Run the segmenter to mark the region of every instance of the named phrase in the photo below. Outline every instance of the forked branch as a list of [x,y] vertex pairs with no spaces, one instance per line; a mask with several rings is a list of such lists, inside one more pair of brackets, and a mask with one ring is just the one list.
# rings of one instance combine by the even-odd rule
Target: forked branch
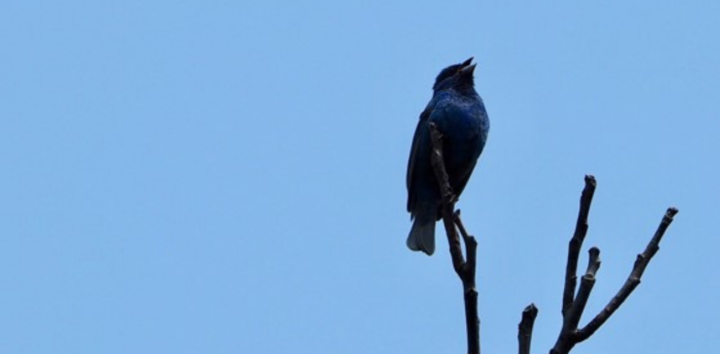
[[642,275],[648,264],[659,248],[659,243],[678,210],[674,208],[668,208],[656,232],[643,253],[638,256],[630,275],[620,290],[600,312],[582,329],[578,329],[579,323],[595,282],[596,274],[600,267],[600,250],[594,247],[589,250],[589,258],[587,270],[582,277],[580,287],[575,295],[575,290],[577,279],[577,265],[580,250],[588,229],[587,219],[596,184],[595,178],[591,176],[585,176],[585,188],[582,194],[578,219],[573,237],[569,244],[565,283],[563,294],[563,325],[554,347],[550,350],[551,354],[568,354],[576,344],[587,339],[600,328],[628,297],[639,284]]
[[640,283],[643,274],[650,261],[659,249],[659,244],[667,229],[678,212],[678,209],[672,207],[667,209],[665,214],[653,237],[648,244],[644,252],[638,255],[633,268],[625,283],[615,296],[610,301],[585,327],[577,331],[576,335],[578,342],[584,341],[599,329],[629,296]]
[[[580,286],[576,294],[577,280],[577,269],[580,250],[588,230],[588,216],[592,200],[596,187],[596,179],[588,174],[585,178],[585,187],[582,193],[575,231],[568,245],[568,254],[562,304],[563,325],[554,347],[550,350],[550,354],[568,354],[576,344],[587,339],[597,331],[622,304],[639,284],[642,275],[650,261],[659,249],[659,244],[664,234],[678,212],[677,208],[668,208],[657,230],[645,249],[636,259],[633,269],[625,283],[618,292],[602,310],[582,329],[577,329],[594,285],[597,273],[601,265],[600,250],[593,246],[589,251],[589,257],[587,269],[581,279]],[[518,330],[519,354],[529,354],[533,324],[538,311],[532,303],[524,310]]]

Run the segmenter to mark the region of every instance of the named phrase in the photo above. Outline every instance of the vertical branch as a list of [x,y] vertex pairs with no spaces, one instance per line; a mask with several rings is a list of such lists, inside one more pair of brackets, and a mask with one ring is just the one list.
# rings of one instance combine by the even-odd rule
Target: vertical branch
[[563,295],[562,312],[564,316],[570,308],[574,299],[574,293],[576,288],[577,276],[576,277],[579,254],[588,230],[588,217],[591,204],[596,187],[596,181],[593,175],[585,175],[585,186],[581,195],[580,206],[575,231],[572,238],[569,243],[568,256],[565,279],[565,285]]
[[[475,284],[477,246],[477,242],[474,237],[468,234],[461,221],[459,212],[454,212],[455,197],[452,191],[443,158],[443,150],[442,135],[431,121],[429,125],[432,149],[431,156],[431,164],[438,182],[441,195],[441,213],[448,239],[451,256],[454,269],[463,284],[467,336],[468,354],[480,354],[480,337],[479,332],[480,320],[478,314],[478,295]],[[461,233],[465,244],[468,261],[466,262],[463,255],[458,228]]]
[[589,258],[587,271],[581,280],[581,284],[576,297],[566,315],[566,319],[569,328],[577,329],[580,320],[595,283],[595,277],[601,263],[599,256],[601,251],[596,247],[592,247],[589,251]]
[[522,314],[522,318],[519,324],[518,329],[519,354],[530,354],[533,326],[538,313],[538,308],[533,304],[531,304],[525,308]]
[[455,197],[451,189],[443,158],[443,137],[434,123],[430,122],[429,126],[432,150],[431,151],[431,164],[437,179],[441,196],[441,214],[448,238],[450,251],[454,268],[456,272],[460,276],[462,272],[462,267],[465,262],[460,244],[460,240],[454,225],[454,217],[453,217]]
[[478,244],[476,240],[473,236],[468,234],[460,218],[460,211],[458,210],[454,215],[454,221],[461,234],[465,244],[467,257],[467,262],[463,264],[461,273],[458,274],[463,284],[467,336],[468,340],[468,352],[480,354],[480,321],[478,313],[478,294],[475,281],[476,277],[477,249]]

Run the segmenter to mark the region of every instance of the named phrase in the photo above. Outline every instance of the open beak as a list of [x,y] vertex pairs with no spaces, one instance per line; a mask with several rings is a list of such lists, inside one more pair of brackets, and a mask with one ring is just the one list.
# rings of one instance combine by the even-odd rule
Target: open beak
[[460,71],[463,75],[471,75],[473,74],[477,64],[471,64],[473,65],[464,66]]
[[462,75],[473,75],[474,71],[475,68],[477,64],[471,64],[474,58],[470,56],[470,58],[463,62],[459,71]]

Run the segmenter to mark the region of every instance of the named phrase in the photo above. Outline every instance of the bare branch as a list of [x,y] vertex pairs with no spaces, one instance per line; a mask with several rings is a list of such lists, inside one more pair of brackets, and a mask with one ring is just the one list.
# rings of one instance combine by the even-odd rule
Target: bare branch
[[454,221],[462,236],[465,245],[467,260],[462,266],[462,270],[459,275],[463,283],[464,298],[465,304],[466,325],[468,342],[469,353],[480,353],[480,348],[479,346],[480,342],[479,331],[480,321],[478,313],[478,294],[475,281],[476,277],[477,251],[478,244],[475,238],[467,233],[460,217],[460,209],[454,213]]
[[615,296],[611,299],[607,306],[602,310],[582,329],[577,332],[577,341],[580,342],[585,340],[598,330],[622,304],[639,284],[642,276],[646,268],[650,261],[659,249],[659,244],[664,234],[678,212],[677,208],[668,208],[656,232],[643,253],[638,255],[632,271],[625,283]]
[[448,238],[450,251],[454,268],[457,274],[462,278],[462,269],[465,262],[460,244],[460,240],[454,225],[454,196],[451,189],[443,158],[443,145],[442,141],[443,137],[442,133],[438,130],[435,124],[431,122],[429,126],[432,150],[431,155],[431,164],[438,182],[442,197],[441,208],[441,213]]
[[623,286],[602,311],[582,329],[578,330],[578,326],[595,282],[596,274],[601,265],[599,249],[594,247],[589,250],[589,258],[587,270],[582,278],[581,283],[576,296],[574,296],[578,258],[580,250],[588,229],[587,219],[596,183],[592,176],[585,176],[586,184],[582,194],[578,219],[575,233],[569,245],[566,279],[563,295],[563,325],[554,347],[550,350],[550,354],[568,354],[576,344],[585,340],[597,331],[620,306],[640,283],[640,279],[649,262],[659,249],[659,243],[678,210],[669,207],[656,232],[643,253],[638,256],[631,273]]
[[471,235],[468,234],[464,226],[460,217],[460,210],[458,209],[454,214],[454,222],[459,230],[465,244],[466,251],[467,257],[467,261],[463,267],[463,273],[474,285],[475,278],[477,254],[477,248],[478,244],[476,239]]
[[[431,121],[429,127],[432,147],[431,164],[438,182],[442,197],[441,208],[441,213],[449,244],[453,267],[463,284],[468,350],[468,354],[480,354],[480,339],[479,332],[480,320],[478,314],[478,295],[475,284],[477,246],[477,242],[473,236],[469,236],[462,223],[459,211],[454,213],[454,205],[456,198],[452,191],[443,158],[443,152],[442,135]],[[464,259],[457,228],[459,228],[465,244],[468,261]]]
[[534,323],[538,313],[538,308],[533,304],[531,304],[526,307],[522,313],[522,318],[519,324],[518,330],[519,354],[530,354],[531,343],[532,339],[532,334]]
[[570,308],[574,299],[574,293],[576,288],[577,276],[577,268],[580,251],[588,230],[588,217],[590,208],[596,187],[596,181],[593,175],[585,175],[585,186],[581,195],[580,206],[575,231],[573,236],[569,243],[568,252],[568,260],[566,269],[565,284],[563,296],[562,313],[564,317]]
[[589,251],[589,256],[588,267],[585,275],[582,277],[580,287],[577,295],[570,309],[567,313],[567,320],[569,328],[576,329],[583,313],[593,287],[595,283],[595,275],[601,264],[599,256],[601,251],[596,247],[592,247]]

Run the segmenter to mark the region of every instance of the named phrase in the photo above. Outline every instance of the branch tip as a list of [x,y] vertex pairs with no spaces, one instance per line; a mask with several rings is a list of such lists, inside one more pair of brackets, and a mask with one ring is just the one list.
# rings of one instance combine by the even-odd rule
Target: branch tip
[[593,257],[598,257],[600,253],[600,249],[594,246],[590,248],[588,252],[592,260]]
[[530,349],[532,337],[532,333],[535,319],[536,319],[538,311],[537,306],[536,308],[533,302],[523,310],[522,314],[521,321],[518,326],[518,332],[519,354],[530,354]]
[[527,314],[527,315],[532,317],[535,318],[539,310],[538,309],[535,305],[536,304],[532,303],[526,307],[523,311],[523,315]]
[[597,182],[594,176],[589,174],[584,176],[584,180],[586,185],[591,185],[592,187],[596,187],[597,183]]
[[600,255],[600,251],[598,247],[593,247],[589,250],[589,254],[588,267],[585,276],[594,279],[595,276],[601,265]]

